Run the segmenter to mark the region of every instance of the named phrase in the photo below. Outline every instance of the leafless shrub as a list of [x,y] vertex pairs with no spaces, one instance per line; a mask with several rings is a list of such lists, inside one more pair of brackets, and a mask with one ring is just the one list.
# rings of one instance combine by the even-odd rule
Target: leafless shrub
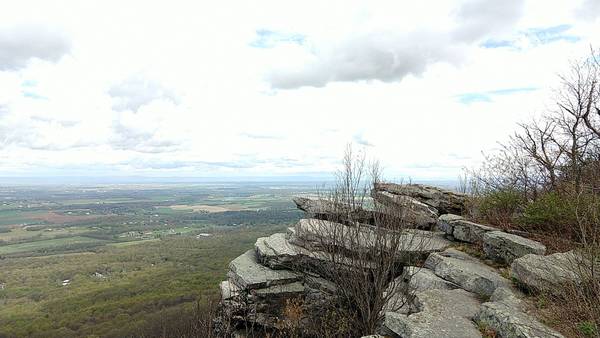
[[[327,264],[322,264],[315,270],[320,276],[332,282],[337,287],[334,296],[318,316],[322,322],[333,318],[343,324],[345,330],[335,329],[328,332],[334,336],[358,336],[375,332],[378,324],[382,321],[385,310],[394,311],[405,305],[411,296],[405,283],[393,283],[394,278],[400,275],[404,264],[414,264],[416,259],[412,254],[425,244],[422,236],[417,238],[415,230],[408,229],[405,220],[408,206],[404,208],[395,208],[387,207],[370,198],[373,187],[380,181],[380,170],[377,163],[367,164],[364,154],[354,154],[350,146],[345,153],[342,170],[338,173],[336,183],[330,191],[321,194],[321,198],[331,201],[333,205],[340,207],[333,215],[340,215],[338,219],[316,220],[310,223],[314,244],[326,258]],[[364,224],[353,220],[352,216],[366,209],[373,213],[373,224]]]
[[[572,63],[568,72],[560,76],[560,85],[554,92],[554,108],[548,111],[539,119],[519,125],[519,129],[497,153],[487,158],[481,168],[469,172],[471,181],[477,182],[476,188],[471,191],[476,197],[478,211],[480,215],[482,206],[500,196],[515,202],[516,217],[512,216],[508,222],[522,230],[535,231],[532,237],[545,242],[549,247],[563,251],[573,249],[573,258],[563,268],[570,273],[572,278],[556,278],[540,296],[540,303],[544,303],[542,312],[562,331],[570,336],[600,336],[600,84],[600,64],[597,51],[593,50],[588,57]],[[537,223],[532,226],[529,222]]]
[[[576,62],[572,62],[569,71],[559,77],[560,84],[554,93],[554,108],[548,110],[541,118],[519,124],[519,129],[498,151],[486,157],[482,166],[476,170],[469,171],[470,179],[477,182],[477,189],[471,193],[483,198],[499,191],[508,191],[519,194],[522,206],[550,192],[561,195],[576,194],[592,186],[594,193],[600,193],[600,181],[596,174],[600,168],[600,115],[599,107],[600,93],[598,82],[600,81],[600,65],[594,49],[589,57]],[[500,219],[500,223],[512,223],[512,220]]]

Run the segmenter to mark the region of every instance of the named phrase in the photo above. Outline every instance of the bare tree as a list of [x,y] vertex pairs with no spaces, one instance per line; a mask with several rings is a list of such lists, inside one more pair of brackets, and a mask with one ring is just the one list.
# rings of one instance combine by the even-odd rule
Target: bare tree
[[[338,173],[336,182],[332,189],[321,196],[339,209],[334,215],[340,215],[338,219],[314,220],[305,223],[306,227],[299,230],[309,233],[314,239],[314,245],[328,263],[318,265],[316,272],[322,277],[332,282],[335,286],[336,291],[330,303],[322,311],[335,313],[334,318],[347,318],[349,333],[337,332],[342,336],[350,334],[359,336],[375,332],[378,324],[383,320],[384,312],[397,310],[404,305],[411,296],[407,284],[393,281],[403,272],[403,265],[412,263],[417,258],[413,254],[426,243],[422,236],[415,236],[418,232],[407,229],[405,218],[407,210],[400,208],[389,208],[370,198],[372,190],[380,180],[380,170],[377,163],[367,164],[364,154],[354,154],[349,146],[344,157],[342,170]],[[373,224],[365,224],[352,220],[352,215],[360,214],[367,209],[373,214]],[[319,318],[329,318],[329,314],[320,314]]]
[[600,57],[598,52],[591,47],[590,57],[582,62],[580,65],[573,70],[576,73],[581,75],[576,77],[579,79],[584,79],[586,85],[580,85],[574,88],[582,91],[585,90],[583,94],[585,104],[583,109],[582,116],[585,124],[596,136],[600,138]]
[[[551,189],[555,189],[557,185],[558,169],[563,151],[559,144],[554,140],[554,136],[557,124],[550,120],[540,123],[534,120],[531,124],[520,124],[521,129],[521,133],[516,133],[511,139],[511,146],[515,148],[523,150],[537,165],[542,176]],[[530,179],[529,170],[522,169],[523,187],[526,191],[534,185]],[[524,166],[517,166],[521,168]]]

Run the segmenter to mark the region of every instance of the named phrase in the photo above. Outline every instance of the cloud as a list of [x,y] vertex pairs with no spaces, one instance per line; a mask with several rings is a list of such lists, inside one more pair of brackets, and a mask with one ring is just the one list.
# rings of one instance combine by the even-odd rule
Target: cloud
[[524,0],[505,0],[501,1],[493,0],[477,0],[470,1],[462,5],[456,12],[456,17],[461,23],[453,33],[457,41],[470,42],[476,41],[486,35],[497,32],[502,32],[514,24],[522,14],[524,2]]
[[150,80],[140,75],[135,75],[118,84],[114,85],[109,89],[108,94],[114,99],[113,109],[117,111],[124,111],[128,110],[137,112],[139,108],[156,100],[168,100],[176,104],[179,104],[179,98],[172,90],[155,81]]
[[273,88],[282,89],[293,89],[305,86],[322,87],[331,82],[346,82],[376,80],[387,82],[399,81],[408,75],[420,75],[425,72],[428,66],[437,62],[446,62],[455,63],[463,59],[465,49],[469,44],[495,32],[501,31],[511,26],[520,17],[524,0],[497,1],[493,0],[478,0],[467,2],[454,13],[459,24],[449,31],[423,28],[406,31],[381,30],[359,33],[352,33],[350,38],[342,39],[333,43],[327,41],[304,46],[309,52],[308,61],[297,67],[287,66],[282,69],[274,69],[266,78]]
[[355,142],[360,145],[365,146],[371,147],[375,145],[373,144],[367,140],[362,132],[359,133],[356,133],[353,137],[354,142]]
[[61,57],[69,52],[71,48],[71,43],[66,35],[52,28],[39,25],[23,24],[9,27],[0,27],[0,71],[5,70],[18,70],[26,67],[30,60],[35,59],[39,59],[52,62],[57,62]]
[[83,139],[81,131],[77,130],[77,124],[72,124],[65,121],[61,121],[32,116],[31,117],[17,118],[14,115],[0,119],[0,150],[12,146],[23,149],[32,150],[58,151],[86,147],[94,145],[93,141]]
[[582,4],[576,11],[577,14],[581,17],[586,20],[593,21],[597,18],[600,17],[600,1],[596,0],[585,0]]
[[150,169],[161,170],[165,169],[169,170],[176,169],[185,169],[185,168],[198,170],[209,169],[211,168],[216,169],[222,168],[233,169],[245,169],[253,167],[253,165],[246,163],[241,163],[237,161],[193,161],[177,160],[171,161],[140,159],[133,159],[120,164],[127,165],[137,169]]
[[303,86],[322,87],[331,82],[349,82],[363,80],[378,80],[386,82],[398,81],[408,74],[417,75],[423,73],[428,65],[435,62],[450,59],[456,59],[459,50],[450,44],[447,36],[441,35],[426,31],[421,31],[408,34],[392,32],[384,32],[370,33],[348,39],[340,43],[331,50],[318,51],[313,61],[296,70],[276,70],[267,77],[273,88],[286,89],[298,88]]
[[282,140],[283,138],[282,136],[273,134],[260,134],[254,133],[244,132],[239,134],[240,136],[253,139],[264,140]]
[[110,143],[113,149],[122,150],[129,150],[144,153],[159,153],[170,152],[176,150],[180,147],[180,144],[172,140],[161,138],[157,127],[152,127],[150,128],[137,125],[134,123],[129,123],[126,121],[132,122],[131,119],[118,119],[113,122],[112,128],[113,134]]

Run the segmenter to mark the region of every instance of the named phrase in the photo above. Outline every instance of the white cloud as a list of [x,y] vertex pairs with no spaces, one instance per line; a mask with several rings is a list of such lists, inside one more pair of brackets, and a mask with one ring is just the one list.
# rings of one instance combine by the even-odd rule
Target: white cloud
[[600,1],[596,0],[584,0],[582,4],[578,9],[577,7],[577,14],[584,18],[584,19],[592,21],[599,17],[600,17]]
[[473,0],[465,3],[452,13],[446,13],[447,17],[453,15],[457,20],[453,28],[423,28],[411,29],[379,30],[364,32],[354,32],[349,36],[338,41],[321,41],[316,37],[314,44],[306,46],[306,60],[303,64],[273,69],[268,78],[274,88],[288,89],[305,86],[322,87],[331,82],[342,81],[377,80],[386,82],[399,81],[409,74],[420,75],[432,64],[438,62],[456,63],[463,60],[469,44],[495,33],[502,33],[518,20],[522,11],[524,0],[497,1],[483,0]]
[[147,79],[140,75],[135,75],[113,86],[109,89],[108,93],[114,100],[113,109],[117,111],[122,111],[126,110],[137,111],[142,106],[150,103],[155,100],[169,100],[175,103],[179,103],[179,100],[176,94],[171,90],[165,87],[158,82]]
[[[0,67],[0,172],[18,175],[74,173],[205,176],[216,175],[259,176],[333,171],[347,142],[353,141],[381,160],[390,177],[455,178],[461,168],[479,161],[481,151],[489,150],[513,130],[517,122],[546,109],[550,87],[557,83],[556,74],[567,67],[569,59],[584,56],[600,30],[600,20],[581,20],[579,9],[593,2],[464,0],[456,2],[431,0],[415,2],[342,0],[293,2],[268,0],[260,4],[226,0],[218,3],[180,1],[160,3],[142,1],[87,3],[63,0],[52,2],[23,0],[4,7],[0,13],[0,48]],[[12,27],[52,27],[41,31],[30,28],[15,31]],[[8,46],[6,42],[18,36],[22,44]]]
[[56,62],[64,55],[69,52],[71,45],[70,41],[64,33],[50,26],[46,26],[33,23],[34,24],[23,24],[7,26],[0,26],[0,71],[7,70],[16,70],[24,68],[33,59],[38,59],[52,62]]

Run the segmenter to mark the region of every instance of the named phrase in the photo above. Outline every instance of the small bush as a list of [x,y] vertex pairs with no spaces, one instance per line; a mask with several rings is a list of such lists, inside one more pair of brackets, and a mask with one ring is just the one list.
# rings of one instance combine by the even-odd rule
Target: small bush
[[495,338],[497,337],[497,333],[487,324],[484,322],[477,322],[478,330],[479,330],[484,338]]
[[598,331],[596,327],[595,323],[594,323],[590,321],[583,321],[578,324],[578,328],[581,333],[582,334],[587,337],[594,337],[598,335]]
[[498,190],[484,194],[479,200],[478,210],[480,217],[492,224],[502,226],[507,226],[512,224],[514,217],[520,210],[524,203],[522,195],[518,192],[510,189]]
[[573,205],[569,199],[554,192],[550,192],[543,195],[538,199],[527,204],[522,214],[519,218],[519,223],[528,230],[540,232],[559,233],[564,231],[569,225],[574,223],[574,217],[575,213],[571,206]]

